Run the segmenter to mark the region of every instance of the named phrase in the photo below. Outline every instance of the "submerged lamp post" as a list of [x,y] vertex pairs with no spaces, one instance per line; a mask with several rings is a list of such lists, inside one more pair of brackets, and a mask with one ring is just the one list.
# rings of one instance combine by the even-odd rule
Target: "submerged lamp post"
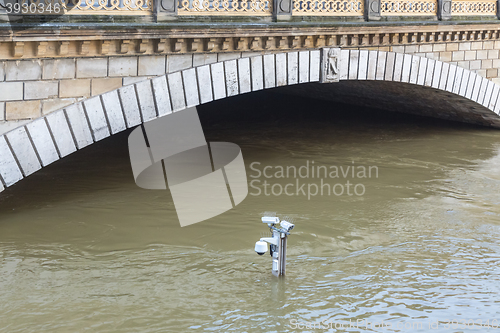
[[286,221],[282,221],[277,217],[262,217],[262,222],[267,224],[272,232],[272,237],[264,237],[255,243],[255,251],[260,255],[267,253],[267,243],[270,243],[270,253],[272,257],[272,274],[275,276],[280,276],[285,275],[287,238],[294,226],[294,224]]

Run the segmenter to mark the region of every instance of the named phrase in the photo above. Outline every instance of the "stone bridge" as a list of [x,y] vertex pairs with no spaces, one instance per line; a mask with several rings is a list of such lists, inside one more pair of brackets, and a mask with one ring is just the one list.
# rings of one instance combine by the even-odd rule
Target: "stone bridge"
[[[252,0],[236,2],[221,1],[173,0],[152,1],[133,0],[129,3],[44,0],[25,0],[26,6],[14,1],[0,9],[0,56],[0,191],[55,161],[106,137],[170,113],[215,100],[264,89],[347,103],[379,107],[386,109],[494,127],[499,127],[500,31],[497,0]],[[39,3],[53,6],[59,3],[60,13],[36,13]],[[16,10],[35,9],[35,13],[11,13]]]
[[[118,132],[190,107],[233,96],[271,88],[285,87],[288,91],[296,86],[297,92],[335,100],[350,95],[362,103],[378,100],[384,101],[389,109],[397,108],[400,103],[395,100],[401,96],[409,96],[413,101],[416,92],[420,97],[418,106],[412,112],[492,126],[500,128],[500,119],[497,115],[500,109],[499,95],[500,87],[491,81],[471,71],[455,65],[415,55],[383,51],[347,50],[336,48],[322,48],[316,50],[280,52],[216,62],[208,65],[201,65],[148,79],[85,99],[31,121],[0,136],[0,190],[11,185],[59,159]],[[122,63],[121,70],[130,69]],[[165,69],[163,60],[160,70]],[[364,89],[363,83],[369,83]]]

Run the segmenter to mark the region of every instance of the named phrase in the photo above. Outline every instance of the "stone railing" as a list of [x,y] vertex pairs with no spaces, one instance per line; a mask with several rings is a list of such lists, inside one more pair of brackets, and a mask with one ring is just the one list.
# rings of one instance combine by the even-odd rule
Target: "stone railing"
[[381,16],[431,16],[437,14],[437,0],[381,0]]
[[21,15],[37,16],[44,15],[50,16],[73,15],[150,15],[153,10],[153,0],[4,0],[0,6],[4,14],[16,16]]
[[457,16],[464,15],[491,15],[493,16],[497,14],[497,0],[456,0],[451,2],[451,15]]
[[168,20],[192,16],[219,16],[274,17],[278,20],[291,20],[292,16],[307,17],[343,17],[361,20],[370,20],[391,19],[391,17],[415,17],[419,19],[426,17],[433,19],[448,20],[454,17],[481,16],[493,17],[498,15],[498,0],[4,0],[0,13],[19,16],[28,15],[34,16],[47,15],[134,15],[155,17],[157,21]]

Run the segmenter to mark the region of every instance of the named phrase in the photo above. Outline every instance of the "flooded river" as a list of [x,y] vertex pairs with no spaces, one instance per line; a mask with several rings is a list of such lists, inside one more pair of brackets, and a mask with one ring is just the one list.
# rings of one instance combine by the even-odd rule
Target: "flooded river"
[[[250,185],[248,197],[234,209],[204,222],[180,228],[170,192],[139,189],[134,183],[127,148],[127,131],[86,148],[38,172],[0,194],[0,332],[316,332],[320,331],[379,332],[494,332],[500,323],[500,131],[308,100],[271,93],[259,93],[213,103],[198,108],[207,140],[234,142],[241,147]],[[283,280],[272,277],[270,255],[258,256],[253,250],[255,242],[269,231],[259,219],[266,214],[289,218],[296,226],[288,240],[287,276]],[[280,167],[291,171],[282,177]]]

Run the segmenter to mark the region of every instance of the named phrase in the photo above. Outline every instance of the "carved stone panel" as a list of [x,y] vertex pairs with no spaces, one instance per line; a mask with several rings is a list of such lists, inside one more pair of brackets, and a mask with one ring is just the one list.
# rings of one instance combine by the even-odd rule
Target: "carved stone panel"
[[321,81],[322,83],[337,82],[339,81],[339,67],[340,48],[323,48],[322,53],[322,70]]
[[438,19],[441,20],[447,20],[451,19],[452,4],[452,0],[438,0]]
[[292,5],[292,0],[275,0],[274,2],[275,14],[277,17],[281,17],[285,16],[285,17],[293,15],[292,14],[292,9],[293,3]]
[[367,20],[369,21],[376,20],[380,20],[381,16],[381,1],[379,0],[365,0],[365,15]]

